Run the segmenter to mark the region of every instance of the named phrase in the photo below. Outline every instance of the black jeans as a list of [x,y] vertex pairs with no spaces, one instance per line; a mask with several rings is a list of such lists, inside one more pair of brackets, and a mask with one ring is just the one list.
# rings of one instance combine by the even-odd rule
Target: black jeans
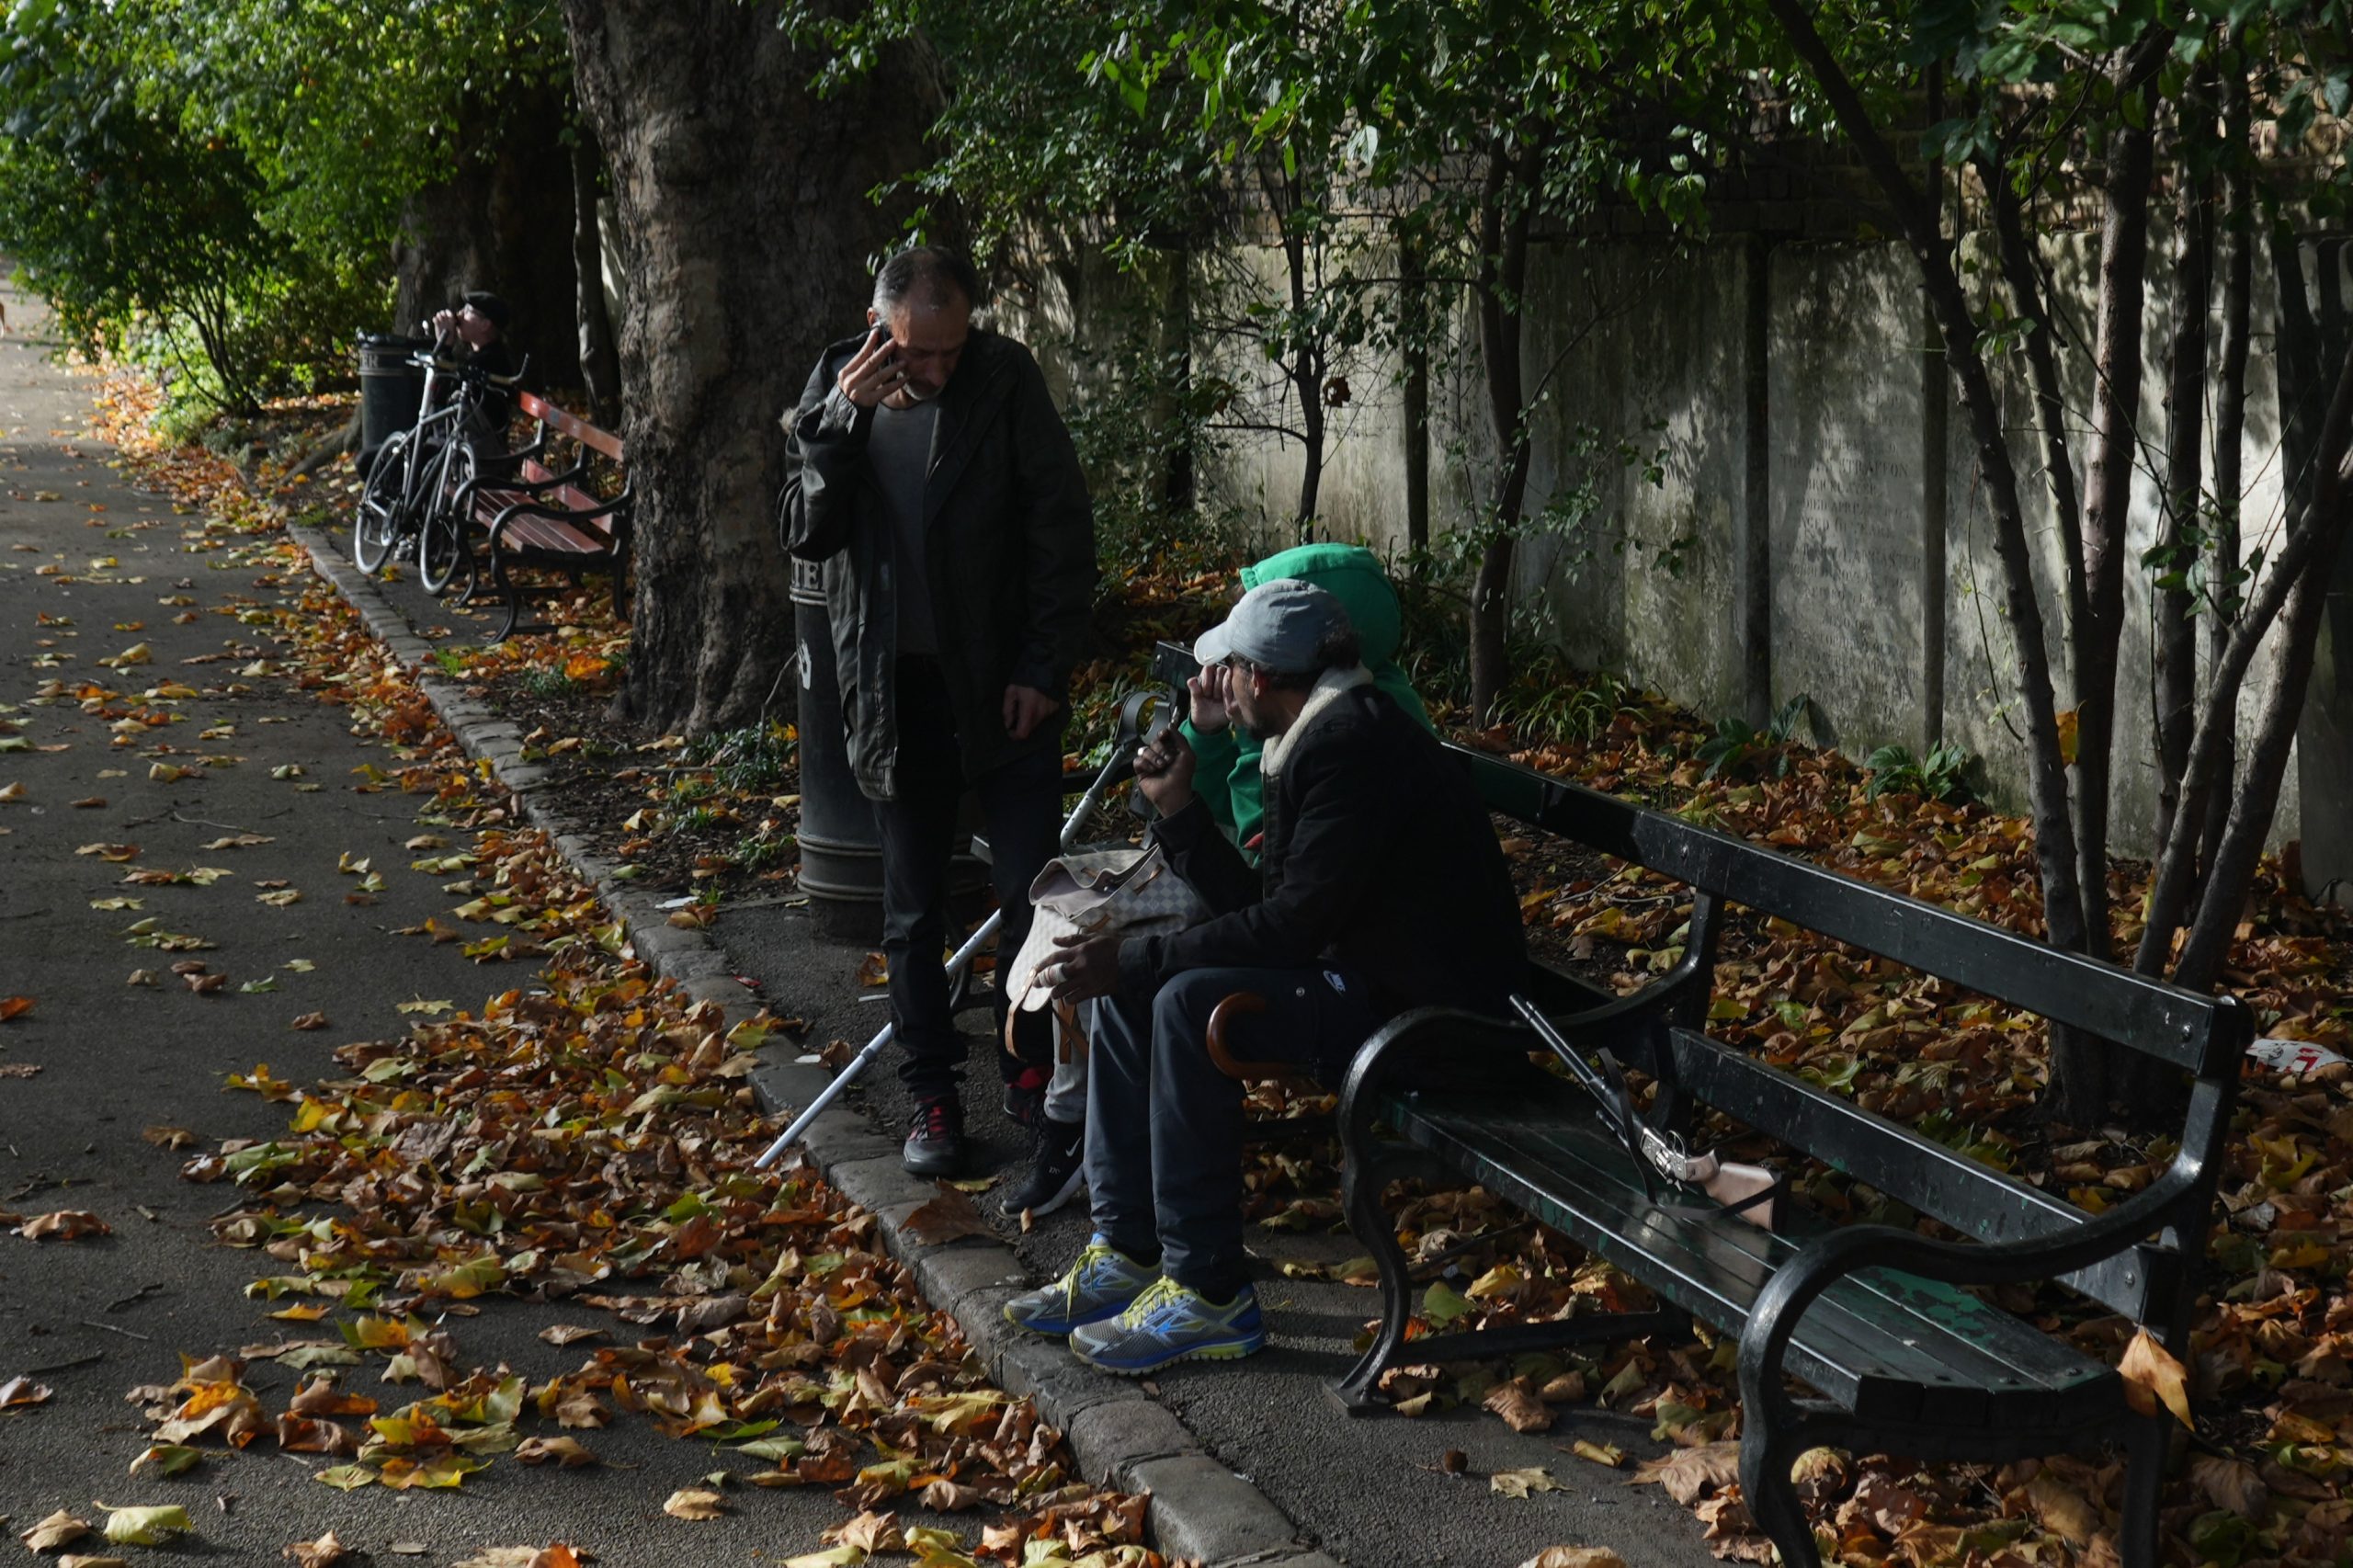
[[[897,800],[874,803],[882,860],[885,953],[894,1035],[903,1051],[899,1075],[917,1100],[953,1094],[961,1078],[966,1049],[955,1028],[943,960],[949,937],[947,894],[961,798],[966,787],[951,702],[937,659],[913,656],[895,662],[895,695],[899,736]],[[1058,847],[1062,788],[1059,749],[1047,747],[972,779],[993,857],[992,877],[1003,919],[996,949],[1007,963],[1027,936],[1032,916],[1028,890]],[[1008,1080],[1024,1066],[1002,1050],[1004,1018],[999,1000],[996,1056]]]
[[1173,978],[1151,998],[1113,997],[1095,1004],[1091,1027],[1086,1164],[1094,1229],[1122,1252],[1142,1263],[1159,1259],[1166,1275],[1215,1301],[1227,1301],[1247,1281],[1242,1211],[1243,1085],[1213,1064],[1205,1048],[1208,1019],[1218,1003],[1233,992],[1255,992],[1267,1000],[1266,1012],[1235,1020],[1233,1044],[1250,1060],[1305,1062],[1331,1084],[1381,1020],[1361,981],[1332,970],[1234,969],[1190,970]]

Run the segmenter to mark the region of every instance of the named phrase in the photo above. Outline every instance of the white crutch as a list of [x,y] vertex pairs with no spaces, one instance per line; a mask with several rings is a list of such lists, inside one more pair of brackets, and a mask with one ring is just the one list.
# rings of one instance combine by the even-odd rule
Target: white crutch
[[[1084,793],[1062,829],[1059,843],[1063,853],[1071,851],[1081,830],[1100,805],[1109,790],[1131,772],[1137,747],[1152,733],[1146,715],[1166,698],[1162,692],[1149,691],[1133,694],[1123,706],[1110,758]],[[765,1169],[779,1159],[787,1148],[801,1140],[813,1120],[873,1064],[893,1039],[893,1026],[888,1022],[797,1117],[756,1162],[756,1168]],[[995,935],[1002,924],[1002,910],[993,912],[953,953],[944,968],[951,989],[983,945]]]

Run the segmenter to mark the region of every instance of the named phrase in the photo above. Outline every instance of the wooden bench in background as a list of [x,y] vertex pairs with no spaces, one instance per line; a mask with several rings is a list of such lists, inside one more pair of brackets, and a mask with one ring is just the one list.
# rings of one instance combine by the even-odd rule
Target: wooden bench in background
[[[574,585],[591,569],[609,572],[616,619],[628,619],[625,582],[630,551],[631,491],[625,479],[623,442],[620,437],[526,392],[517,394],[520,412],[537,423],[537,439],[513,455],[510,472],[475,482],[470,514],[484,536],[484,555],[466,597],[470,602],[485,580],[506,605],[506,616],[489,640],[500,642],[517,630],[527,588],[516,585],[509,573],[516,566],[552,567]],[[570,442],[575,457],[571,466],[558,472],[543,460],[558,442]]]

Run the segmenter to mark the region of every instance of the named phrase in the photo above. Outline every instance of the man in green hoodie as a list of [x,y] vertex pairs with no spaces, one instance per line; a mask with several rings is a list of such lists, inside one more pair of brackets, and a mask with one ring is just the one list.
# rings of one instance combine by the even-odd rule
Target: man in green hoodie
[[[1269,582],[1296,578],[1322,588],[1339,598],[1359,640],[1362,664],[1399,709],[1434,734],[1426,708],[1395,659],[1402,641],[1403,617],[1399,600],[1377,554],[1361,545],[1313,542],[1281,551],[1240,570],[1240,588],[1245,593]],[[1225,667],[1211,665],[1189,682],[1188,715],[1179,728],[1197,760],[1192,787],[1227,837],[1254,863],[1263,813],[1262,742],[1230,722],[1224,687]],[[1005,1199],[1008,1213],[1049,1214],[1070,1200],[1084,1182],[1084,1138],[1087,1087],[1084,1056],[1054,1067],[1035,1128],[1036,1152],[1029,1175]]]
[[[1298,579],[1319,586],[1340,599],[1360,640],[1363,662],[1380,689],[1426,729],[1436,731],[1419,697],[1395,659],[1402,641],[1403,619],[1399,600],[1378,556],[1359,544],[1313,543],[1286,550],[1241,570],[1240,584],[1244,593],[1271,580]],[[1254,861],[1262,812],[1261,743],[1229,722],[1221,685],[1223,670],[1204,671],[1192,684],[1192,701],[1180,731],[1198,758],[1194,787],[1230,837]]]

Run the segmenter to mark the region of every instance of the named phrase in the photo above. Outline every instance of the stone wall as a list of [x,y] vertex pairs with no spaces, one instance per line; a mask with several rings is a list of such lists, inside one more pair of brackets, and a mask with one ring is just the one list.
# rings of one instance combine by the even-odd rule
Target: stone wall
[[[1980,753],[1995,799],[2023,804],[2022,725],[2014,710],[2016,659],[1969,430],[1933,344],[1910,256],[1889,242],[1777,239],[1751,233],[1689,247],[1664,237],[1557,238],[1540,244],[1530,268],[1529,376],[1550,375],[1528,498],[1531,508],[1583,473],[1600,496],[1599,516],[1579,535],[1538,540],[1523,552],[1517,591],[1578,665],[1613,669],[1708,714],[1751,714],[1804,694],[1816,738],[1859,758],[1888,742],[1920,749],[1941,735]],[[1471,324],[1463,320],[1455,354],[1436,357],[1427,430],[1404,430],[1393,362],[1358,367],[1333,426],[1319,511],[1324,533],[1396,551],[1405,539],[1405,443],[1429,442],[1433,528],[1467,515],[1494,472]],[[2129,563],[2113,820],[2118,853],[2146,853],[2154,811],[2147,573]],[[2269,346],[2277,295],[2259,258],[2245,460],[2245,537],[2250,551],[2279,524],[2282,505],[2278,401]],[[2328,821],[2311,823],[2313,882],[2353,874],[2353,794],[2341,781],[2353,761],[2353,718],[2336,718],[2327,773],[2291,769],[2273,838],[2307,835],[2305,801],[2317,801]],[[1295,442],[1240,440],[1202,477],[1205,500],[1262,518],[1271,542],[1287,537],[1302,460]],[[1086,341],[1086,304],[1123,287],[1093,267],[1063,267],[1054,285],[1000,312],[1048,349],[1062,386],[1084,386],[1086,355],[1053,354],[1053,345]],[[2016,442],[2052,639],[2058,638],[2058,541],[2031,440]],[[2168,303],[2162,268],[2150,291],[2141,423],[2145,451],[2161,448]],[[2055,237],[2048,252],[2064,322],[2089,324],[2097,241],[2087,233]],[[2353,601],[2347,601],[2315,699],[2353,699]],[[1580,429],[1663,452],[1664,483],[1588,454]],[[1756,668],[1740,637],[1745,561],[1764,577],[1766,668]],[[2307,270],[2325,277],[2338,312],[2353,308],[2347,246],[2310,248]],[[2152,540],[2157,481],[2145,466],[2137,482],[2131,562]],[[2090,407],[2088,354],[2062,358],[2073,406]],[[2022,381],[2003,387],[2023,431],[2029,406]],[[1280,257],[1267,252],[1259,271],[1272,289]]]

